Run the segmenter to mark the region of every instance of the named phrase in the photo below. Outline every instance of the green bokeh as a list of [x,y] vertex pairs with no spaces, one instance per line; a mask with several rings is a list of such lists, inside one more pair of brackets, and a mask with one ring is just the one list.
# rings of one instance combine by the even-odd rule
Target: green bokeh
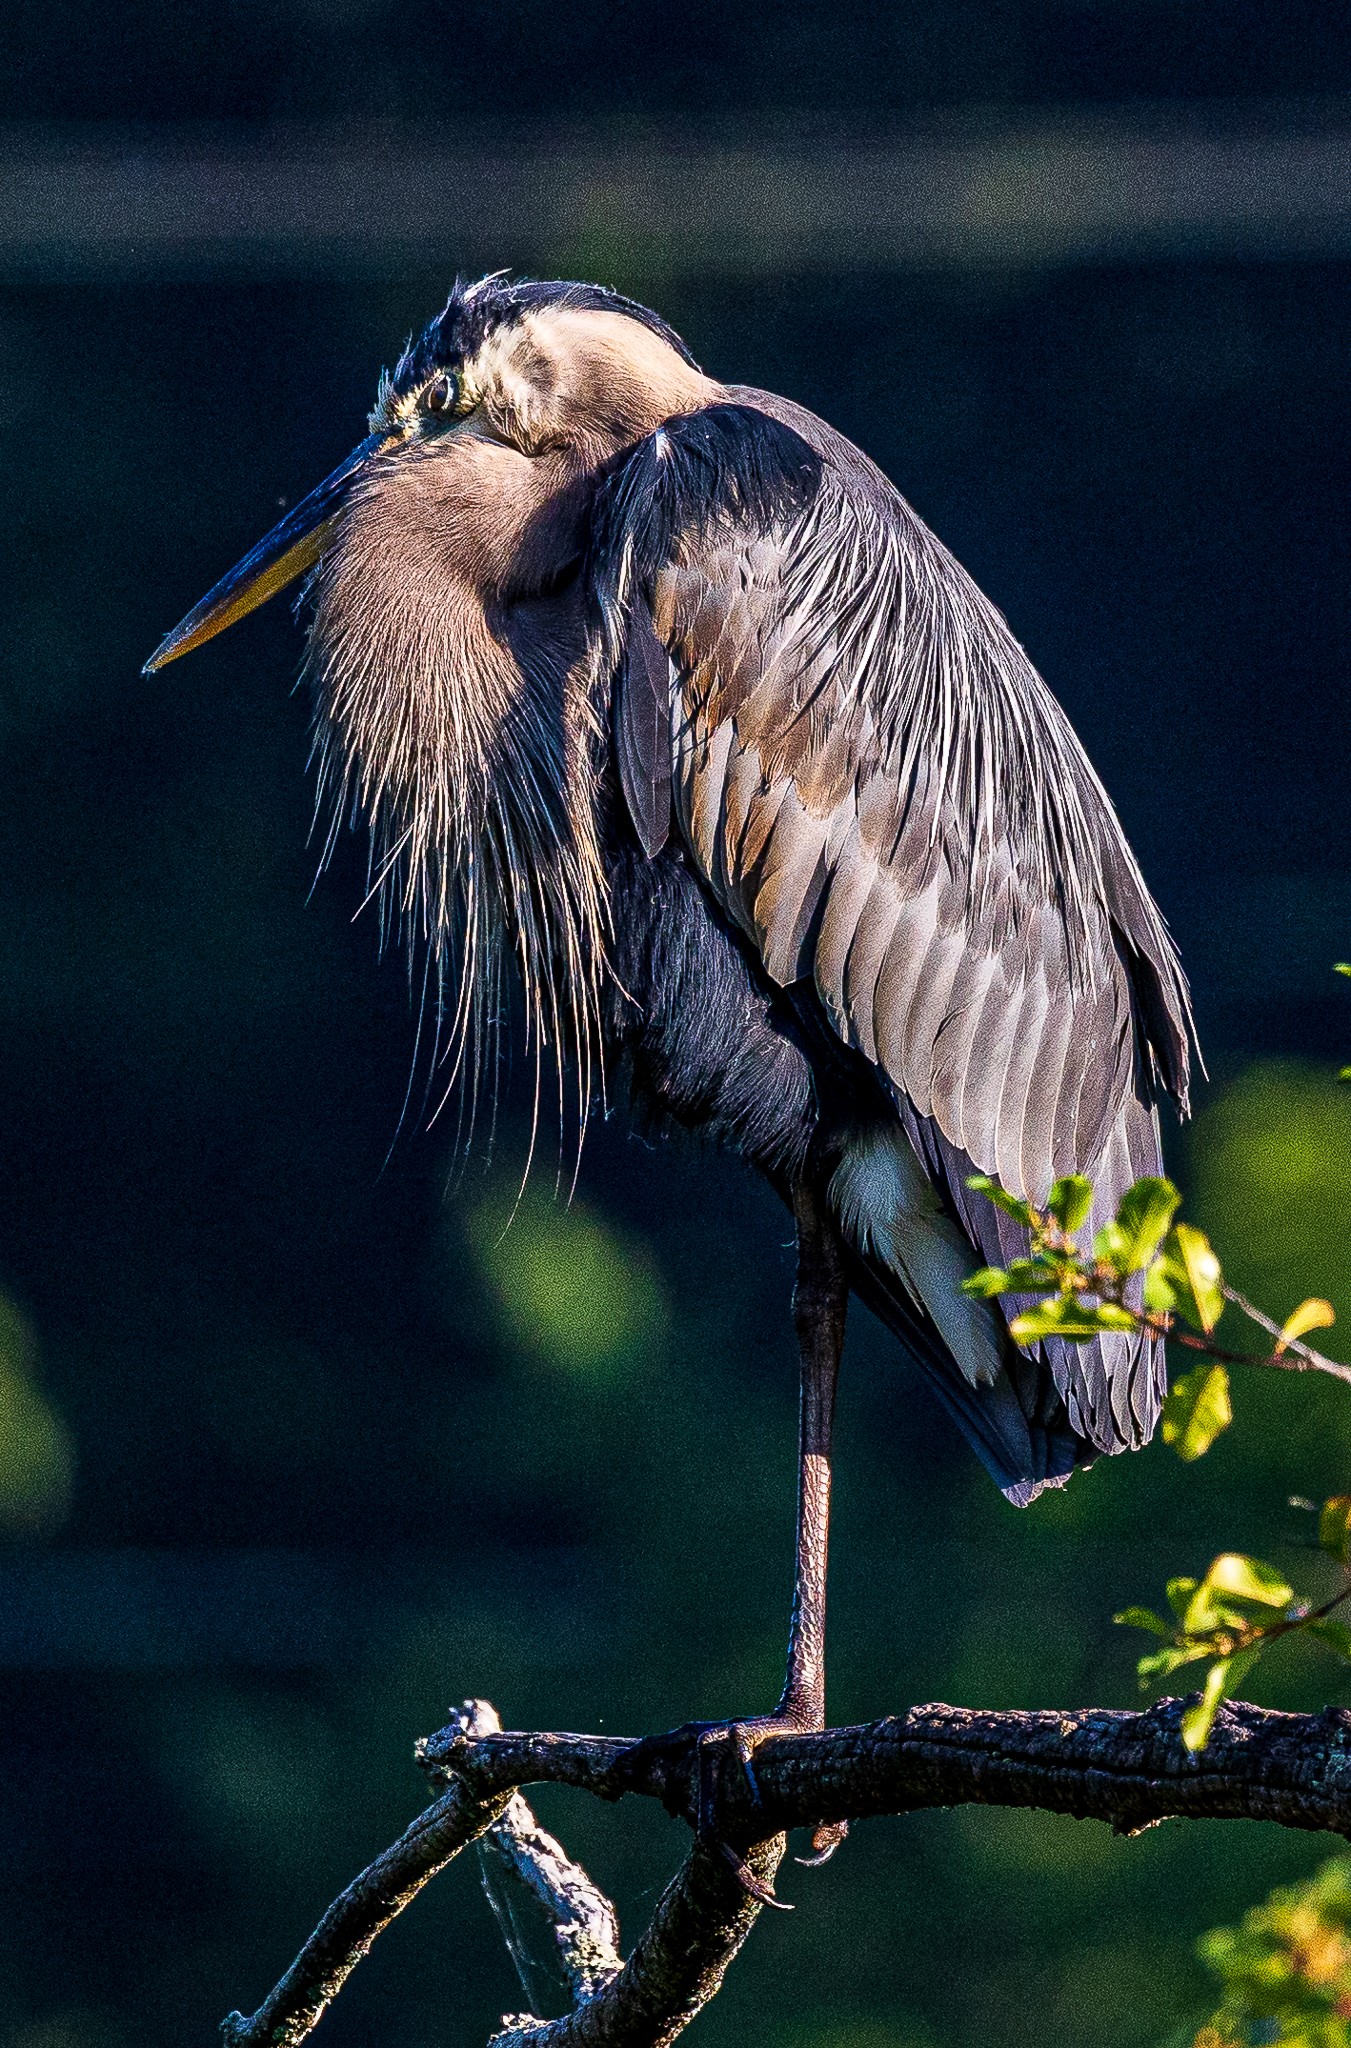
[[0,1295],[0,1531],[50,1533],[60,1526],[68,1511],[74,1474],[73,1449],[64,1423],[40,1388],[35,1372],[34,1348],[30,1328],[13,1304]]
[[1315,1340],[1333,1356],[1346,1357],[1351,1338],[1351,1124],[1351,1088],[1338,1082],[1332,1069],[1288,1062],[1262,1062],[1247,1069],[1200,1117],[1191,1147],[1192,1213],[1221,1248],[1227,1278],[1272,1314],[1283,1319],[1306,1295],[1319,1294],[1331,1300],[1342,1329]]
[[669,1326],[669,1307],[648,1255],[579,1204],[555,1200],[533,1180],[513,1198],[505,1193],[474,1204],[464,1217],[468,1238],[508,1342],[537,1357],[547,1367],[572,1378],[610,1383],[631,1371],[664,1342]]

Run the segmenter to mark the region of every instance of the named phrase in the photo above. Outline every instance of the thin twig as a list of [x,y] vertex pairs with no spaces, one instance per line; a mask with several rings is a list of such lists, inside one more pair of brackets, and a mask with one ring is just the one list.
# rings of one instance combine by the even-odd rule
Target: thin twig
[[282,1979],[250,2019],[235,2011],[221,2025],[226,2048],[293,2048],[309,2034],[356,1964],[367,1954],[376,1937],[438,1871],[500,1816],[509,1800],[507,1792],[478,1799],[457,1782],[419,1816],[399,1840],[367,1867],[334,1901]]
[[1268,1623],[1254,1621],[1245,1626],[1187,1637],[1183,1631],[1173,1638],[1179,1646],[1202,1642],[1216,1645],[1214,1652],[1208,1646],[1201,1654],[1214,1654],[1226,1657],[1258,1645],[1264,1648],[1276,1639],[1307,1629],[1310,1625],[1326,1618],[1351,1596],[1351,1581],[1320,1604],[1311,1608],[1298,1608],[1284,1618]]
[[1223,1295],[1262,1328],[1281,1342],[1278,1350],[1260,1355],[1236,1351],[1217,1344],[1211,1334],[1198,1334],[1182,1328],[1174,1314],[1144,1311],[1137,1315],[1138,1324],[1153,1334],[1186,1348],[1220,1364],[1301,1372],[1313,1369],[1351,1383],[1351,1366],[1327,1358],[1301,1341],[1283,1339],[1282,1327],[1235,1290],[1225,1283]]
[[593,1996],[622,1970],[618,1922],[613,1905],[579,1864],[571,1859],[556,1839],[540,1826],[528,1802],[519,1794],[513,1794],[503,1815],[483,1838],[535,1901],[548,1924],[557,1952],[558,1963],[575,2003]]
[[1299,1339],[1284,1340],[1281,1326],[1233,1287],[1225,1283],[1223,1287],[1225,1298],[1236,1306],[1253,1322],[1281,1342],[1283,1349],[1267,1358],[1248,1362],[1277,1367],[1286,1370],[1317,1370],[1351,1382],[1351,1366],[1332,1360]]
[[1171,1341],[1219,1364],[1299,1372],[1317,1370],[1351,1383],[1351,1367],[1325,1358],[1320,1354],[1297,1353],[1293,1345],[1285,1352],[1260,1355],[1240,1352],[1220,1346],[1210,1338],[1182,1330],[1174,1322],[1168,1325],[1161,1318],[1157,1324],[1152,1319],[1144,1318],[1146,1325]]
[[[573,1861],[554,1837],[541,1827],[524,1796],[513,1792],[502,1814],[483,1835],[480,1847],[491,1852],[527,1894],[550,1932],[558,1966],[575,2005],[593,1997],[621,1973],[618,1918],[611,1902],[580,1865]],[[498,1714],[487,1701],[468,1701],[449,1724],[471,1737],[502,1731]]]
[[[513,1792],[501,1816],[479,1838],[479,1850],[516,1888],[551,1943],[551,1963],[574,2003],[595,1997],[625,1965],[618,1946],[618,1917],[606,1895],[547,1829],[542,1829],[521,1792]],[[536,1994],[525,1976],[534,1976],[525,1954],[518,1954],[520,1934],[510,1896],[500,1896],[485,1867],[482,1884],[494,1914],[509,1922],[501,1928],[529,1999]],[[471,1737],[502,1734],[502,1722],[488,1700],[467,1700],[450,1718],[450,1726]]]

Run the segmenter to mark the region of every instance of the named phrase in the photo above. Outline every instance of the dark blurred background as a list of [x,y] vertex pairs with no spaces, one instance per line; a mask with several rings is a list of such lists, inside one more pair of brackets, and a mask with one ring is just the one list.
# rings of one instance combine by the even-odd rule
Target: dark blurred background
[[[411,1742],[471,1692],[516,1724],[637,1729],[767,1706],[776,1695],[790,1576],[795,1391],[786,1218],[732,1166],[596,1129],[569,1209],[546,1157],[503,1237],[526,1153],[525,1103],[509,1100],[493,1155],[456,1168],[452,1117],[398,1127],[415,1034],[401,965],[380,960],[356,841],[314,890],[298,629],[280,605],[153,680],[137,671],[163,630],[359,437],[378,373],[465,267],[599,277],[658,305],[714,373],[787,391],[862,442],[999,602],[1069,710],[1116,802],[1191,967],[1211,1077],[1174,1165],[1236,1278],[1278,1313],[1323,1291],[1351,1318],[1351,1097],[1332,1078],[1351,1050],[1351,1004],[1330,963],[1351,949],[1344,745],[1351,338],[1351,49],[1344,6],[1135,0],[919,0],[914,4],[394,8],[385,0],[91,4],[5,10],[0,41],[0,481],[7,527],[0,789],[0,2045],[111,2048],[210,2040],[225,2009],[254,2006],[334,1890],[417,1809]],[[1135,1647],[1108,1617],[1232,1544],[1308,1568],[1285,1496],[1347,1487],[1351,1408],[1340,1386],[1241,1382],[1238,1426],[1195,1471],[1158,1446],[1016,1516],[931,1408],[895,1347],[856,1310],[843,1393],[833,1605],[832,1716],[851,1720],[934,1696],[979,1705],[1130,1704]],[[971,1809],[861,1828],[829,1870],[786,1876],[797,1916],[767,1916],[701,2037],[768,2048],[1102,2048],[1160,2042],[1205,2004],[1194,1937],[1319,1858],[1318,1842],[1246,1826],[1166,1828],[1124,1843],[1087,1824]],[[323,2026],[331,2043],[474,2044],[521,1998],[466,1857],[389,1934]],[[680,1850],[670,1822],[556,1799],[539,1803],[639,1927]],[[1337,1671],[1293,1655],[1258,1675],[1259,1697],[1292,1706],[1345,1696]]]

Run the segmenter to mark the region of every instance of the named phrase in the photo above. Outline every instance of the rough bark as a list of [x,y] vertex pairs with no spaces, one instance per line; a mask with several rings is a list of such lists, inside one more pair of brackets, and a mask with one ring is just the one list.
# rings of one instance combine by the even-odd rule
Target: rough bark
[[463,1847],[491,1832],[496,1851],[549,1917],[574,2004],[559,2020],[511,2015],[493,2048],[666,2048],[714,1994],[760,1912],[719,1847],[728,1844],[763,1884],[770,1884],[784,1852],[786,1830],[968,1803],[1037,1808],[1105,1822],[1121,1835],[1132,1835],[1164,1819],[1258,1819],[1351,1837],[1351,1710],[1330,1708],[1317,1715],[1283,1714],[1235,1701],[1222,1705],[1206,1749],[1194,1756],[1179,1738],[1184,1701],[1169,1699],[1146,1711],[984,1712],[933,1704],[860,1726],[773,1737],[756,1750],[753,1788],[728,1741],[715,1755],[717,1841],[697,1840],[626,1963],[620,1964],[614,1907],[537,1822],[518,1788],[537,1783],[565,1784],[606,1799],[649,1796],[693,1825],[696,1817],[698,1724],[646,1739],[502,1731],[485,1702],[469,1702],[445,1729],[418,1745],[418,1760],[440,1791],[432,1806],[333,1903],[289,1970],[251,2020],[232,2013],[223,2028],[230,2048],[296,2048],[387,1922]]

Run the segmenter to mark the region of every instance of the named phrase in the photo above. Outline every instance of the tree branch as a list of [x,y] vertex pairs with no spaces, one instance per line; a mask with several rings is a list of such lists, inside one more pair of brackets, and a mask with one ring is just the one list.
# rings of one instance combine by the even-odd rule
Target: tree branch
[[[523,1795],[513,1792],[500,1818],[480,1837],[480,1851],[511,1877],[527,1896],[536,1919],[542,1919],[552,1943],[557,1970],[576,2005],[593,1998],[623,1970],[615,1908],[582,1867],[569,1858],[559,1842],[542,1828]],[[470,1736],[501,1731],[497,1712],[485,1701],[470,1701],[453,1718],[452,1725]],[[495,1914],[500,1910],[485,1869],[485,1885]],[[517,1929],[502,1929],[514,1955]],[[509,1899],[500,1903],[514,1924]],[[523,1981],[527,1973],[521,1958],[517,1958]]]
[[[862,1726],[775,1737],[755,1753],[760,1807],[734,1760],[720,1760],[719,1811],[730,1837],[969,1803],[1034,1807],[1107,1822],[1121,1834],[1165,1818],[1255,1818],[1351,1836],[1351,1711],[1332,1707],[1317,1715],[1282,1714],[1237,1701],[1223,1704],[1205,1750],[1194,1755],[1183,1748],[1179,1730],[1186,1701],[1167,1699],[1140,1713],[1093,1709],[1058,1712],[983,1712],[935,1704]],[[686,1730],[637,1742],[611,1737],[503,1733],[473,1740],[449,1728],[421,1745],[420,1762],[438,1774],[454,1772],[484,1799],[503,1785],[546,1782],[571,1785],[609,1799],[631,1792],[655,1798],[687,1821],[694,1813],[694,1733]]]
[[[762,1909],[722,1858],[697,1843],[659,1902],[654,1917],[622,1971],[604,1989],[559,2020],[541,2023],[532,2017],[508,2019],[505,2031],[494,2036],[489,2048],[666,2048],[720,1989],[727,1969],[748,1936]],[[745,1859],[755,1877],[771,1885],[786,1844],[782,1834],[746,1849]]]
[[[293,1965],[252,2020],[233,2013],[225,2023],[227,2048],[296,2048],[391,1917],[459,1850],[488,1831],[549,1917],[574,1997],[574,2010],[559,2019],[511,2016],[493,2048],[666,2048],[716,1992],[760,1911],[716,1849],[697,1840],[628,1961],[618,1967],[617,1928],[608,1900],[537,1824],[517,1788],[536,1783],[565,1784],[611,1801],[627,1794],[651,1797],[693,1825],[697,1799],[698,1724],[642,1740],[573,1734],[503,1732],[485,1703],[471,1702],[447,1727],[418,1745],[418,1761],[442,1790],[433,1804],[331,1907]],[[861,1726],[773,1737],[755,1751],[758,1802],[730,1742],[718,1744],[712,1757],[719,1833],[769,1885],[784,1853],[786,1830],[968,1803],[1035,1808],[1104,1821],[1129,1836],[1166,1818],[1258,1819],[1351,1837],[1351,1710],[1297,1716],[1226,1701],[1203,1752],[1188,1753],[1179,1736],[1185,1701],[1168,1699],[1145,1711],[985,1712],[932,1704]]]
[[1300,1339],[1284,1340],[1282,1326],[1226,1282],[1223,1287],[1224,1297],[1253,1322],[1278,1340],[1283,1348],[1267,1357],[1256,1359],[1239,1356],[1233,1362],[1249,1363],[1294,1371],[1315,1370],[1351,1383],[1351,1366],[1332,1360]]
[[356,1964],[368,1953],[375,1939],[432,1877],[500,1816],[510,1800],[508,1791],[478,1799],[457,1781],[417,1818],[400,1839],[366,1868],[329,1908],[285,1975],[250,2019],[235,2011],[221,2025],[226,2048],[293,2048],[309,2034]]

